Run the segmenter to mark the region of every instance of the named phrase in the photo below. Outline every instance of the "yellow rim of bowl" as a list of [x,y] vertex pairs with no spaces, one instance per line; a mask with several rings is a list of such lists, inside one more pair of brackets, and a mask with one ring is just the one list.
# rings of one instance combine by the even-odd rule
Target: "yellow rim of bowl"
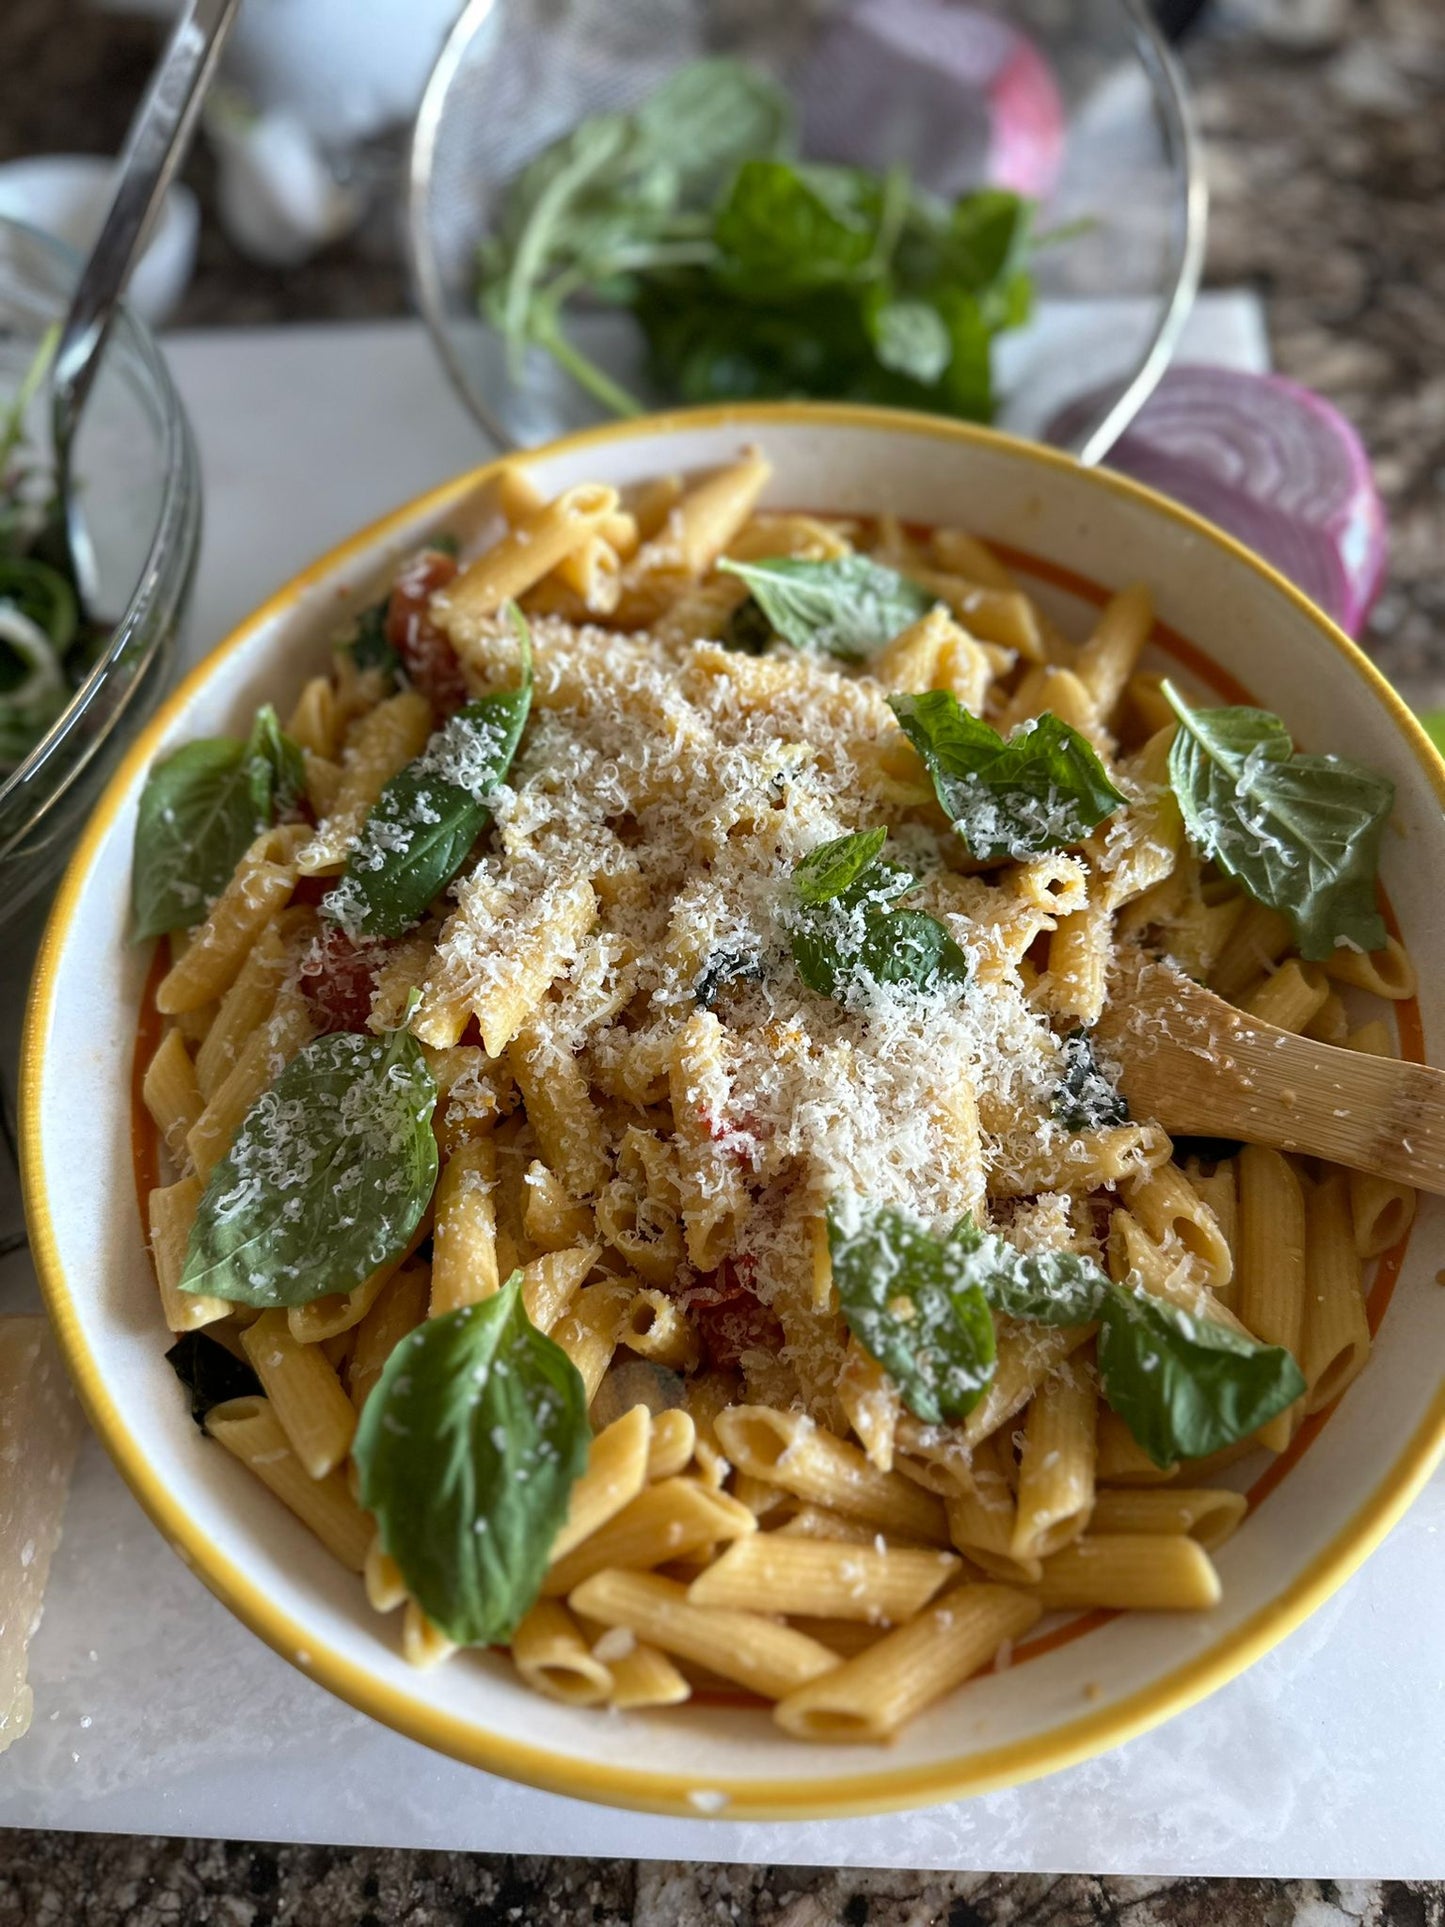
[[[58,1255],[41,1151],[44,1050],[55,1006],[58,965],[97,850],[168,728],[221,661],[347,565],[374,556],[390,534],[444,509],[505,466],[619,441],[748,423],[845,426],[1002,449],[1041,468],[1081,473],[1071,456],[991,430],[900,411],[859,406],[782,403],[684,410],[585,430],[539,449],[501,457],[416,498],[336,546],[266,601],[187,676],[142,732],[108,785],[69,864],[44,934],[27,1007],[21,1058],[21,1164],[27,1219],[45,1301],[87,1413],[133,1493],[179,1555],[236,1615],[275,1650],[357,1708],[404,1734],[467,1763],[549,1791],[609,1804],[695,1818],[709,1813],[730,1820],[808,1820],[929,1805],[993,1790],[1054,1772],[1121,1743],[1185,1709],[1223,1685],[1295,1629],[1359,1566],[1411,1503],[1445,1450],[1445,1384],[1374,1493],[1288,1587],[1204,1653],[1114,1704],[1035,1736],[963,1757],[890,1772],[873,1753],[856,1773],[830,1778],[685,1776],[581,1760],[498,1735],[411,1697],[341,1651],[321,1646],[204,1533],[159,1481],[110,1393],[85,1339]],[[1299,610],[1386,709],[1445,809],[1445,764],[1401,698],[1348,637],[1280,573],[1202,518],[1126,477],[1094,469],[1089,483],[1167,518],[1249,569]]]

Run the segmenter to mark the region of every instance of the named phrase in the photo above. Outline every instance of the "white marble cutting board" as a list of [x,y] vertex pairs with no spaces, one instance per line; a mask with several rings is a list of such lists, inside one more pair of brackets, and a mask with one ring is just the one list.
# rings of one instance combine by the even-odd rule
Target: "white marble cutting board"
[[[1282,1647],[1212,1700],[1129,1746],[1039,1784],[924,1813],[834,1823],[744,1826],[632,1816],[532,1792],[438,1757],[353,1713],[276,1657],[211,1598],[150,1527],[93,1439],[84,1448],[31,1668],[38,1713],[31,1734],[0,1761],[0,1825],[626,1857],[1171,1875],[1422,1877],[1445,1875],[1445,1611],[1445,1476],[1437,1478],[1365,1571]],[[418,327],[397,325],[179,336],[168,347],[199,436],[207,485],[205,541],[191,647],[198,655],[303,561],[365,520],[487,452],[442,380]],[[1208,297],[1196,313],[1182,358],[1263,365],[1258,309],[1242,297]],[[0,1260],[0,1310],[28,1309],[35,1289],[24,1253]],[[11,932],[0,956],[0,994],[12,1009],[21,967]],[[13,1035],[5,1035],[0,1070],[13,1079]],[[0,1249],[14,1202],[0,1196]]]

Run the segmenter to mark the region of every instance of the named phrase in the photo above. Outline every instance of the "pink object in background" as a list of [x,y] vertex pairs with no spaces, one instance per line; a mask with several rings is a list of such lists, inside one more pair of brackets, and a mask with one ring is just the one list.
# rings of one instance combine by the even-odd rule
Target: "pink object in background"
[[1202,366],[1170,368],[1143,409],[1111,449],[1108,464],[1199,512],[1272,563],[1353,636],[1360,633],[1381,587],[1387,559],[1387,522],[1366,451],[1354,427],[1325,398],[1281,376]]
[[943,0],[862,0],[860,4],[831,17],[817,39],[801,81],[804,151],[816,158],[874,166],[880,151],[905,164],[932,191],[950,195],[985,185],[1009,188],[1032,199],[1045,199],[1057,183],[1063,158],[1065,113],[1059,88],[1042,54],[1018,28],[988,11]]

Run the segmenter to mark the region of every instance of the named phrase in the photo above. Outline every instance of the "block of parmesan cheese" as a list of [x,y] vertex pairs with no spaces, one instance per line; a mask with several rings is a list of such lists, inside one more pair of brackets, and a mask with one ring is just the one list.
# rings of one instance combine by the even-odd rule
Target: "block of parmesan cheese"
[[64,1504],[84,1422],[45,1317],[0,1317],[0,1753],[27,1732],[34,1702],[27,1678],[28,1646],[41,1618],[44,1590],[52,1557],[59,1539]]

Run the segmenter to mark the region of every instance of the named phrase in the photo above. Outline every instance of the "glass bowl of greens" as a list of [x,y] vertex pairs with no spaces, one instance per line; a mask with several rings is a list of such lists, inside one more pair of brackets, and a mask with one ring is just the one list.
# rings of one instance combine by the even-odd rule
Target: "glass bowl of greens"
[[184,410],[154,338],[126,308],[120,310],[80,426],[73,461],[94,576],[80,594],[58,533],[50,450],[47,363],[79,266],[69,249],[20,224],[0,219],[0,918],[7,917],[50,881],[126,742],[156,702],[169,667],[191,584],[200,537],[200,484],[197,457]]
[[671,405],[813,397],[925,409],[1040,437],[1067,411],[1072,450],[1097,461],[1142,403],[1165,366],[1194,296],[1203,248],[1204,191],[1185,99],[1145,0],[649,0],[471,0],[442,51],[420,108],[411,155],[408,228],[417,298],[448,370],[479,422],[502,444],[529,445],[599,420]]

